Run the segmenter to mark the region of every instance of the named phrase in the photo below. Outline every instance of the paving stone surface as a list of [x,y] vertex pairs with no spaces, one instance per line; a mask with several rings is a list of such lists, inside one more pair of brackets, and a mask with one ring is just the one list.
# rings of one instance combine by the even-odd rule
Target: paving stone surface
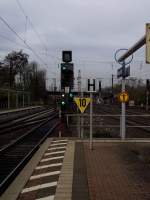
[[[67,148],[68,139],[64,142],[60,140],[52,140],[50,144],[46,151],[44,153],[40,161],[27,182],[17,199],[18,200],[28,200],[43,199],[41,200],[48,199],[54,199],[55,194],[57,186],[57,184],[63,163],[63,161],[65,154],[65,150],[61,153],[57,153],[61,151],[57,148],[63,147],[63,149],[68,149]],[[62,164],[58,167],[46,167],[53,164],[57,164],[60,163]],[[45,168],[38,170],[37,167],[45,167]]]
[[86,166],[85,159],[84,148],[83,143],[76,142],[75,148],[74,167],[73,183],[72,188],[73,186],[72,193],[72,200],[89,200],[89,194],[87,178]]
[[89,144],[85,142],[84,148],[86,164],[88,181],[90,197],[91,200],[150,200],[150,167],[149,163],[145,162],[145,160],[141,159],[138,154],[136,154],[134,150],[134,146],[136,145],[136,150],[141,147],[136,144],[129,144],[95,143],[94,145],[94,149],[92,152],[89,148]]
[[73,141],[69,141],[67,147],[67,151],[66,151],[64,160],[61,172],[59,179],[58,184],[56,191],[55,198],[54,200],[72,200],[72,190],[73,174],[74,160],[75,142]]

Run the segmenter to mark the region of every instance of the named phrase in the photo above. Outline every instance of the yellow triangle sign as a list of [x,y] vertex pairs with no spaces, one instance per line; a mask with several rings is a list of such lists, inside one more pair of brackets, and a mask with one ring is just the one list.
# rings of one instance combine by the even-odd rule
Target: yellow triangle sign
[[91,100],[90,98],[74,98],[74,100],[76,103],[82,114],[84,112]]

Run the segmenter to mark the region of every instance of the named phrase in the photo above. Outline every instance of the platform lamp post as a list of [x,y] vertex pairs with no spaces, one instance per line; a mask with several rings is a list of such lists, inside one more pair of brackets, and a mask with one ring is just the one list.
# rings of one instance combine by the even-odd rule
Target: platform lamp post
[[[122,77],[122,87],[121,92],[124,93],[125,91],[125,81],[127,76],[129,76],[129,73],[128,75],[126,68],[127,70],[126,65],[127,65],[131,63],[133,59],[133,54],[131,55],[131,59],[129,61],[125,61],[125,58],[123,61],[119,61],[119,59],[117,59],[117,54],[121,51],[126,51],[129,49],[118,49],[115,53],[115,58],[116,62],[120,64],[122,66],[119,70],[118,78],[121,77]],[[121,108],[121,113],[120,128],[120,135],[122,140],[124,140],[126,136],[126,103],[122,101],[121,106],[122,110]]]

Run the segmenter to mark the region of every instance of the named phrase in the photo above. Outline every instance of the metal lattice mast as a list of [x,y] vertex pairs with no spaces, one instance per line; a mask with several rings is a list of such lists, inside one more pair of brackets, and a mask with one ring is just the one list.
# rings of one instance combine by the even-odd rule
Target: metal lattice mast
[[81,95],[81,89],[82,91],[81,86],[81,70],[78,70],[78,78],[77,76],[78,84],[78,91]]

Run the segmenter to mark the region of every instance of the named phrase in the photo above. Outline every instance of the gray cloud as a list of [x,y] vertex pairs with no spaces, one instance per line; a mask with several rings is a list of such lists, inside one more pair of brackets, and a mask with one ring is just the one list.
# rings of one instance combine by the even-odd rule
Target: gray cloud
[[[69,49],[73,51],[73,59],[76,64],[76,69],[83,68],[83,64],[86,71],[85,76],[93,70],[93,76],[99,73],[99,77],[102,74],[107,75],[112,73],[110,63],[107,71],[103,63],[94,63],[95,60],[103,60],[108,61],[113,60],[115,50],[119,48],[128,48],[140,38],[145,32],[145,23],[149,22],[150,16],[149,12],[150,2],[149,0],[128,0],[124,1],[116,0],[58,0],[20,0],[20,2],[25,11],[30,18],[39,34],[45,46],[46,44],[48,51],[45,57],[46,52],[41,42],[34,32],[30,23],[27,24],[27,31],[25,34],[25,19],[15,0],[0,0],[0,15],[5,18],[21,37],[27,41],[30,45],[48,64],[48,75],[52,77],[52,71],[58,73],[57,64],[61,61],[57,58],[61,56],[61,51],[64,49]],[[0,41],[1,45],[0,50],[0,54],[3,55],[11,49],[22,49],[22,46],[14,44],[0,37]],[[13,33],[0,21],[0,34],[4,35],[14,41],[14,42],[21,43]],[[144,51],[143,49],[135,54],[135,59],[144,59]],[[25,49],[24,51],[30,54],[31,59],[37,59],[30,50]],[[88,60],[93,62],[87,63]]]

